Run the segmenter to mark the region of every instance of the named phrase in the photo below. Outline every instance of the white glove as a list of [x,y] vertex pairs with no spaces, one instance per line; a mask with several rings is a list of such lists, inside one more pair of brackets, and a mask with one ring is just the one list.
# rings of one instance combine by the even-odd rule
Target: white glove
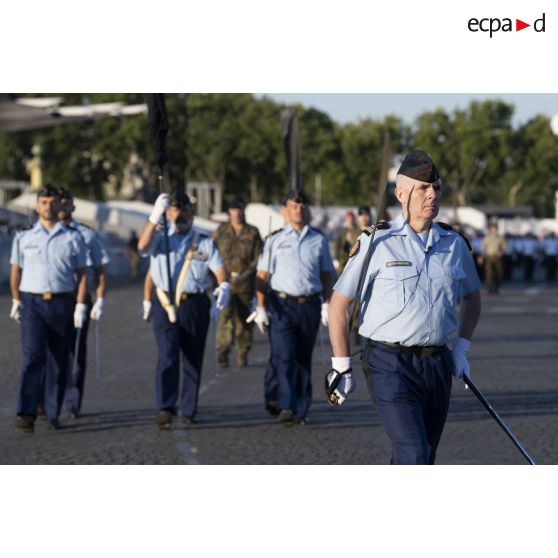
[[324,327],[328,327],[328,308],[329,304],[327,302],[323,302],[321,306],[321,322]]
[[250,322],[254,321],[260,331],[264,334],[269,324],[269,318],[265,309],[263,306],[257,306],[255,311],[250,314],[250,316],[246,319],[246,323],[250,323]]
[[100,320],[103,314],[104,308],[105,303],[103,298],[102,297],[98,297],[95,302],[93,306],[90,314],[90,318],[94,320]]
[[151,213],[149,217],[149,221],[153,224],[156,225],[166,210],[169,206],[169,194],[165,193],[161,193],[157,198],[155,202]]
[[468,378],[470,378],[470,367],[467,358],[467,354],[470,347],[470,341],[463,338],[455,338],[452,343],[452,350],[451,352],[454,365],[454,374],[457,379],[463,378],[464,374]]
[[220,312],[215,301],[213,301],[211,305],[210,312],[210,319],[216,322],[219,318]]
[[217,298],[216,302],[216,306],[218,310],[223,310],[228,304],[230,293],[231,288],[229,282],[223,282],[214,290],[213,295]]
[[142,317],[144,321],[148,322],[150,321],[151,315],[152,303],[148,300],[144,300],[142,301],[143,311],[143,315]]
[[15,321],[19,323],[21,319],[20,308],[21,310],[21,302],[20,300],[12,299],[12,305],[10,313],[10,318],[15,320]]
[[[333,393],[337,398],[337,404],[341,405],[346,399],[356,388],[356,379],[349,371],[348,373],[342,374],[338,384]],[[351,369],[351,357],[332,357],[332,368],[336,371],[341,373]]]
[[87,310],[87,305],[82,303],[77,303],[75,308],[74,315],[74,327],[80,329],[78,328],[82,328],[86,318]]

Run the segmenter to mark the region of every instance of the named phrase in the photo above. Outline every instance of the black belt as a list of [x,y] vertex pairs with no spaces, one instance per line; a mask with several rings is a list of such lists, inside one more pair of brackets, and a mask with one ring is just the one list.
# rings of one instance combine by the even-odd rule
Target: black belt
[[280,298],[286,300],[290,300],[295,302],[298,304],[305,304],[319,299],[322,293],[314,293],[310,295],[302,296],[298,296],[290,295],[286,293],[278,291],[272,291]]
[[181,301],[191,299],[195,297],[201,296],[207,294],[204,292],[193,292],[195,293],[182,292],[180,297]]
[[396,349],[402,352],[412,353],[422,357],[428,357],[436,354],[440,352],[447,347],[444,345],[438,346],[434,345],[430,346],[404,346],[399,343],[381,342],[380,341],[368,340],[366,344],[373,346],[385,346],[391,348]]
[[24,294],[30,295],[35,298],[40,298],[43,300],[51,300],[55,298],[75,298],[76,296],[75,292],[62,292],[54,293],[50,292],[40,293],[29,293],[21,292]]

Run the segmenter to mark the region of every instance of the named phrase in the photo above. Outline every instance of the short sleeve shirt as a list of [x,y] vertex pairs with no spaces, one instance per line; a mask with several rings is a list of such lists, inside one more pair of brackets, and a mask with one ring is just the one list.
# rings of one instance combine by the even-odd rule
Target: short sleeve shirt
[[270,285],[271,289],[295,296],[305,296],[322,291],[320,274],[324,272],[333,272],[334,268],[329,249],[327,238],[319,231],[307,225],[299,233],[289,224],[283,229],[267,238],[257,266],[258,271],[264,271],[271,274]]
[[72,292],[76,287],[75,272],[77,268],[85,268],[87,256],[87,249],[82,237],[76,230],[65,226],[62,222],[57,223],[51,231],[47,230],[38,221],[32,228],[18,233],[13,239],[10,263],[18,265],[22,270],[21,282],[19,287],[21,292],[38,293],[53,292],[51,293]]
[[[424,244],[401,216],[391,222],[389,230],[377,230],[374,239],[374,251],[365,278],[361,299],[359,334],[364,337],[383,342],[397,342],[407,346],[443,345],[457,328],[456,307],[462,297],[480,289],[480,283],[471,254],[463,238],[453,230],[446,230],[436,223],[432,224]],[[363,233],[359,239],[360,247],[354,256],[350,258],[347,265],[333,289],[351,298],[355,298],[361,269],[366,256],[371,237]]]

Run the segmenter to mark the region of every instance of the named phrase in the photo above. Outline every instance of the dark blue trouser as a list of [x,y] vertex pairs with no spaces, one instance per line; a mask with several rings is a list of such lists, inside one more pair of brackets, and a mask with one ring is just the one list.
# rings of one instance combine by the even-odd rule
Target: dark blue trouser
[[[175,325],[169,322],[167,313],[162,307],[157,297],[153,296],[152,317],[153,328],[158,348],[158,358],[155,381],[156,385],[156,405],[159,410],[173,408],[179,400],[178,406],[183,416],[194,417],[196,413],[203,360],[203,356],[209,324],[210,301],[206,294],[201,294],[180,302],[177,314],[178,321]],[[180,401],[178,397],[180,381],[180,353],[182,353],[182,365],[183,377]]]
[[[87,340],[92,304],[91,295],[88,294],[85,303],[87,307],[85,319],[80,336],[78,351],[77,365],[74,370],[74,358],[75,344],[77,333],[77,329],[72,327],[70,334],[69,341],[67,384],[65,390],[64,400],[66,408],[69,412],[80,413],[84,388],[87,358]],[[39,404],[44,405],[44,398],[46,370],[42,377]],[[53,358],[49,351],[47,361],[47,367],[52,366]]]
[[279,408],[284,409],[291,409],[296,418],[305,418],[308,413],[312,398],[311,368],[312,354],[320,322],[321,305],[319,299],[305,304],[299,304],[295,301],[282,299],[272,292],[270,296],[271,313],[270,328],[271,354],[271,366],[275,367],[279,386]]
[[[20,380],[20,390],[17,405],[17,413],[36,416],[37,406],[41,398],[42,382],[44,377],[44,403],[46,416],[51,421],[57,419],[62,406],[67,377],[69,344],[73,327],[73,314],[75,306],[75,299],[68,297],[43,300],[28,293],[21,293],[21,339],[23,355],[23,362]],[[47,357],[50,362],[47,367]]]
[[392,453],[391,464],[433,464],[447,415],[451,391],[453,363],[449,349],[445,348],[440,352],[429,357],[423,357],[384,346],[367,344],[363,352],[362,361],[369,391],[392,443]]

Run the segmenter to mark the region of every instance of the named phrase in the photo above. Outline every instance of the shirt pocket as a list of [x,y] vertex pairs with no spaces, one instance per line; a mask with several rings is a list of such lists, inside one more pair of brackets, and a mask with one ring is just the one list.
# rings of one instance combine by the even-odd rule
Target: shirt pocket
[[207,260],[192,259],[189,272],[191,275],[192,279],[196,282],[196,286],[200,285],[204,280],[207,274],[207,264],[208,264]]
[[52,244],[47,247],[48,260],[50,264],[54,264],[57,268],[64,269],[72,269],[75,267],[76,255],[76,251],[70,243],[61,243],[56,245]]
[[376,276],[374,288],[378,290],[379,302],[393,307],[400,310],[408,303],[413,294],[416,289],[419,278],[419,272],[416,266],[412,265],[410,266],[400,266],[386,267]]
[[432,284],[432,296],[434,300],[438,300],[442,297],[444,303],[454,307],[457,303],[460,297],[460,282],[467,276],[463,269],[459,264],[455,264],[431,270],[430,276]]

